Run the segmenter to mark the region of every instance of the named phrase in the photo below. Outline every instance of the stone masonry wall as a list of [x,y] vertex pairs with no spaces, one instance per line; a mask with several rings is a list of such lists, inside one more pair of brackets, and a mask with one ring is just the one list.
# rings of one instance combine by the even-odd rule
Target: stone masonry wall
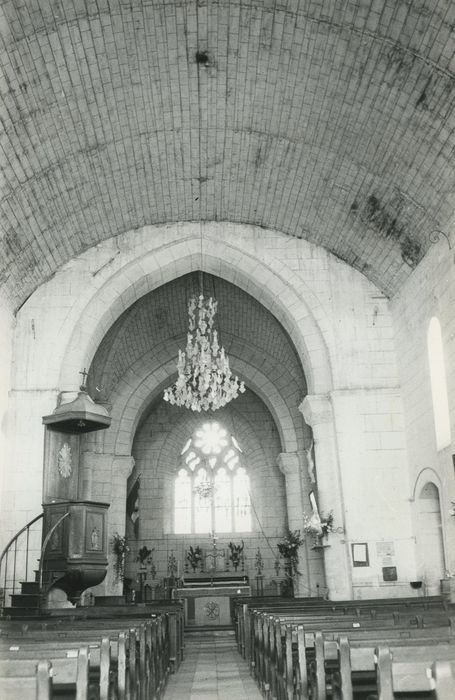
[[[426,481],[432,481],[438,486],[442,516],[442,534],[444,539],[446,556],[445,566],[450,572],[455,573],[455,519],[451,514],[451,501],[455,501],[455,483],[452,456],[455,450],[455,261],[446,239],[442,237],[391,303],[404,406],[406,443],[409,457],[409,497],[412,503],[414,520],[417,516],[417,507],[415,501]],[[441,326],[448,393],[451,430],[451,443],[445,448],[438,451],[436,444],[427,347],[427,334],[430,321],[434,315],[439,319]]]
[[[336,409],[336,392],[349,393],[353,416],[357,413],[357,392],[367,390],[373,402],[369,430],[377,436],[375,463],[381,463],[384,476],[407,470],[406,451],[402,445],[393,455],[391,449],[396,437],[386,436],[380,417],[391,408],[383,393],[399,387],[392,325],[387,299],[366,278],[324,250],[302,240],[285,238],[278,232],[261,230],[260,242],[253,227],[224,223],[202,225],[183,224],[139,229],[102,244],[62,267],[54,278],[39,288],[18,312],[9,414],[16,417],[9,434],[11,472],[4,498],[2,512],[6,527],[1,531],[4,538],[24,524],[24,503],[29,511],[39,512],[41,503],[43,429],[40,416],[53,411],[59,392],[69,401],[80,380],[79,372],[89,365],[105,334],[124,310],[149,291],[201,266],[201,233],[204,247],[203,269],[236,285],[266,306],[287,332],[301,361],[310,394],[329,398]],[[111,431],[93,446],[94,464],[101,455],[112,464],[121,456],[127,458],[132,432],[149,396],[156,393],[173,371],[168,353],[164,353],[161,368],[147,380],[128,373],[128,381],[122,384],[122,407],[116,402],[111,408],[116,417],[117,439]],[[273,414],[283,443],[287,436],[284,410],[274,408],[283,400],[266,377],[251,364],[243,369],[257,392]],[[350,487],[335,493],[330,486],[323,500],[329,505],[335,500],[343,505],[338,525],[343,531],[347,550],[351,539],[346,513],[360,506],[358,500],[352,501]],[[401,504],[395,511],[391,527],[394,539],[409,531],[409,505],[404,494]],[[342,484],[355,469],[348,450],[336,452],[336,465]],[[367,429],[363,421],[348,421],[349,412],[344,414],[349,426],[349,445],[356,447]],[[377,538],[377,528],[368,517],[368,505],[364,507],[362,540]],[[381,481],[385,499],[396,490],[400,480],[385,478]],[[102,493],[112,488],[112,466],[103,472],[106,478]],[[15,482],[14,471],[34,478]],[[342,431],[340,418],[334,410],[335,429]],[[408,541],[405,561],[411,560],[412,544]],[[323,469],[323,465],[316,454],[316,470]],[[380,571],[376,566],[373,577],[376,582]],[[133,407],[128,397],[137,396]]]

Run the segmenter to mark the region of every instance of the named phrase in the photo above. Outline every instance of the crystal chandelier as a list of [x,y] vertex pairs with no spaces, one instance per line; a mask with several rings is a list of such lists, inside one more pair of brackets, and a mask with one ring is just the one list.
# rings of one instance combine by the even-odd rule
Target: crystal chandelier
[[213,481],[205,480],[207,481],[201,481],[195,486],[193,490],[195,494],[197,494],[200,498],[204,499],[211,499],[214,495],[215,489]]
[[177,363],[178,377],[176,383],[164,391],[164,399],[174,405],[186,407],[194,411],[209,410],[217,410],[245,391],[244,382],[232,375],[224,348],[219,345],[217,331],[213,329],[214,319],[217,309],[217,303],[212,297],[205,299],[202,293],[198,296],[192,296],[188,303],[189,329],[187,336],[187,343],[185,351],[180,350]]

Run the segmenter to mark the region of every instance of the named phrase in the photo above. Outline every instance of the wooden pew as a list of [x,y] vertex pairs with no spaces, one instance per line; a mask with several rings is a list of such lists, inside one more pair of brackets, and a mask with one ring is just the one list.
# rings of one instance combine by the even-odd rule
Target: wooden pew
[[455,613],[455,606],[449,606],[445,600],[438,596],[419,598],[385,599],[378,599],[354,601],[339,601],[335,602],[312,598],[306,599],[285,599],[274,596],[266,598],[242,597],[234,600],[234,611],[236,638],[239,651],[245,659],[246,655],[246,641],[250,630],[249,613],[252,609],[261,609],[279,614],[292,613],[310,615],[326,615],[333,616],[344,615],[377,618],[394,614],[398,619],[401,613],[413,612],[417,615],[430,611],[445,611]]
[[455,687],[454,664],[450,664],[446,661],[437,661],[432,664],[430,671],[432,684],[434,687],[436,700],[450,700],[455,698]]
[[[398,647],[392,650],[384,648],[352,648],[347,637],[340,637],[336,645],[336,655],[333,655],[333,642],[326,643],[321,633],[315,634],[314,658],[309,662],[300,654],[302,639],[302,632],[298,641],[299,650],[298,663],[296,658],[293,669],[287,660],[287,676],[285,684],[287,691],[283,698],[305,698],[309,696],[323,700],[328,694],[335,700],[351,700],[354,693],[362,693],[363,698],[370,693],[376,695],[382,700],[390,700],[398,694],[429,696],[437,686],[441,695],[444,684],[453,689],[451,676],[455,660],[455,646],[434,644],[423,647]],[[429,668],[434,659],[445,668],[444,664],[449,664],[449,672],[440,675],[445,679],[437,683],[430,680]],[[308,674],[305,680],[305,666],[306,662],[308,666]]]
[[398,623],[395,618],[376,620],[366,619],[361,622],[357,619],[346,616],[330,618],[325,616],[318,618],[302,616],[281,616],[269,615],[261,611],[252,611],[250,616],[252,625],[251,636],[246,645],[248,659],[254,675],[263,679],[268,675],[268,669],[264,669],[266,662],[271,664],[271,647],[274,651],[284,645],[287,627],[302,625],[306,632],[306,644],[313,647],[312,638],[317,631],[324,632],[326,639],[335,639],[341,634],[348,633],[351,640],[368,641],[383,640],[389,642],[410,639],[417,639],[428,641],[436,637],[448,642],[453,639],[453,630],[450,617],[439,616],[436,618],[432,617],[425,621],[423,617],[417,620],[411,615]]
[[[251,668],[261,690],[266,696],[287,698],[292,696],[296,686],[303,689],[303,697],[308,686],[316,689],[320,697],[321,689],[317,687],[322,681],[325,665],[324,648],[321,641],[323,631],[325,640],[336,639],[342,631],[358,645],[366,644],[372,647],[371,654],[376,643],[394,643],[399,646],[410,642],[430,644],[436,637],[446,642],[455,642],[449,618],[438,618],[437,623],[445,622],[446,626],[426,627],[422,625],[411,627],[397,625],[395,620],[382,621],[365,620],[360,624],[356,618],[340,618],[313,620],[310,625],[307,619],[303,618],[304,625],[296,624],[296,615],[291,618],[274,616],[261,612],[254,615],[253,643],[251,653]],[[307,656],[315,653],[315,659],[308,663]],[[369,670],[373,673],[374,667],[371,661]],[[356,674],[360,672],[361,668],[356,668]],[[308,679],[307,666],[311,675]],[[407,624],[413,619],[410,615]],[[406,670],[402,664],[401,670]]]
[[[92,679],[95,671],[100,677],[100,693],[101,697],[106,694],[105,687],[110,673],[115,675],[115,679],[112,679],[117,687],[117,696],[123,699],[126,694],[126,688],[129,683],[129,678],[137,674],[136,665],[134,654],[129,654],[130,637],[128,633],[120,633],[117,640],[111,642],[108,638],[104,638],[98,643],[92,643],[88,645],[91,675]],[[16,663],[27,659],[37,661],[41,659],[47,660],[51,659],[55,663],[62,663],[56,660],[73,660],[77,657],[79,649],[83,644],[83,640],[63,644],[55,640],[37,643],[25,640],[20,646],[14,645],[8,650],[2,650],[2,658],[11,668]]]
[[0,669],[0,697],[4,700],[29,700],[47,700],[51,698],[68,697],[68,691],[74,690],[74,696],[79,700],[88,700],[89,680],[89,653],[87,647],[81,647],[76,658],[57,660],[53,663],[46,661],[37,662],[32,659],[22,659],[15,662],[8,661],[7,666]]
[[[91,641],[90,650],[90,677],[92,681],[95,674],[99,675],[99,696],[102,700],[115,697],[121,700],[127,697],[137,700],[148,698],[162,697],[170,670],[169,653],[170,649],[168,630],[161,617],[142,624],[118,635],[118,639],[111,642],[108,638],[104,638],[98,646],[94,640],[99,638],[99,630],[72,630],[65,634],[64,639],[52,637],[52,632],[35,631],[35,636],[39,634],[40,640],[21,639],[21,645],[11,645],[7,651],[3,642],[2,657],[7,658],[10,665],[15,663],[22,664],[32,661],[36,664],[37,658],[41,656],[50,660],[59,668],[63,665],[74,665],[75,651],[79,645]],[[70,690],[72,681],[66,684]],[[54,678],[54,692],[56,687]]]
[[452,700],[455,696],[455,679],[454,675],[455,663],[455,657],[451,662],[447,659],[432,661],[431,657],[422,663],[412,662],[404,663],[396,662],[390,649],[380,648],[375,651],[377,670],[378,696],[379,700],[392,700],[396,697],[396,693],[427,693],[438,700]]
[[49,616],[44,619],[14,620],[1,620],[0,625],[0,641],[5,638],[11,638],[16,639],[20,636],[28,636],[39,631],[55,630],[58,634],[66,635],[69,625],[71,630],[80,629],[99,629],[99,624],[103,621],[103,627],[108,634],[135,626],[142,621],[165,615],[168,621],[170,640],[170,651],[171,671],[176,670],[183,659],[184,653],[184,612],[182,604],[168,602],[137,607],[129,606],[117,606],[94,608],[78,608],[59,611],[66,614]]
[[[25,631],[16,628],[16,635],[10,628],[8,636],[0,637],[0,650],[12,644],[20,644],[26,639],[34,642],[57,639],[61,640],[67,644],[73,640],[78,641],[82,636],[88,641],[99,641],[99,627],[94,627],[86,622],[81,624],[63,628],[59,626],[54,629],[36,627]],[[183,658],[184,651],[183,634],[183,626],[177,627],[173,624],[176,620],[167,614],[156,616],[147,621],[153,625],[157,624],[161,625],[160,633],[169,648],[169,657],[168,662],[172,673],[179,666]],[[106,635],[113,637],[117,635],[119,631],[127,629],[127,624],[132,620],[123,620],[119,622],[106,620],[102,627]],[[140,624],[141,620],[134,620],[136,627]]]
[[[125,633],[120,633],[117,640],[111,642],[108,638],[104,638],[98,645],[92,642],[89,647],[90,657],[90,677],[92,681],[96,673],[100,679],[100,698],[108,697],[108,692],[114,693],[113,686],[115,686],[115,696],[122,700],[127,696],[133,698],[153,697],[163,692],[168,676],[168,664],[162,661],[163,651],[161,644],[159,625],[144,624]],[[80,636],[77,641],[73,639],[70,644],[57,641],[41,642],[37,648],[36,642],[25,642],[19,647],[13,647],[8,656],[8,662],[14,664],[16,660],[46,658],[57,664],[63,663],[59,660],[75,659],[78,646],[87,639]],[[4,651],[2,657],[7,656]]]

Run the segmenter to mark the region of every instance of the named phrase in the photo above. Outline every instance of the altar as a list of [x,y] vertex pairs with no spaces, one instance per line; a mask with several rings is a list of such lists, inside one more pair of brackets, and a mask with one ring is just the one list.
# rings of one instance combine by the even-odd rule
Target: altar
[[[233,624],[233,599],[242,596],[251,596],[251,590],[248,578],[244,571],[243,544],[232,550],[228,561],[224,549],[218,549],[218,537],[212,531],[210,551],[204,553],[199,546],[195,549],[191,547],[185,559],[185,573],[180,582],[179,587],[173,589],[172,597],[177,600],[181,600],[184,604],[186,626],[224,626]],[[234,571],[229,573],[229,559],[234,567]],[[193,567],[193,573],[188,572],[188,562]],[[241,572],[237,573],[238,566],[241,566]]]
[[218,581],[214,578],[212,586],[208,580],[205,584],[186,586],[174,590],[173,597],[184,602],[185,616],[185,626],[206,626],[231,625],[233,619],[232,600],[240,596],[251,596],[251,588],[245,581],[245,576],[242,581]]

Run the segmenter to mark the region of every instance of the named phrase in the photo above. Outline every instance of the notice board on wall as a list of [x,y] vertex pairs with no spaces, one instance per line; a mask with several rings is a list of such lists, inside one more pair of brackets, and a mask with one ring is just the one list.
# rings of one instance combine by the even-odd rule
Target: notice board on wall
[[352,557],[353,567],[369,567],[369,562],[368,543],[352,543],[351,546]]

